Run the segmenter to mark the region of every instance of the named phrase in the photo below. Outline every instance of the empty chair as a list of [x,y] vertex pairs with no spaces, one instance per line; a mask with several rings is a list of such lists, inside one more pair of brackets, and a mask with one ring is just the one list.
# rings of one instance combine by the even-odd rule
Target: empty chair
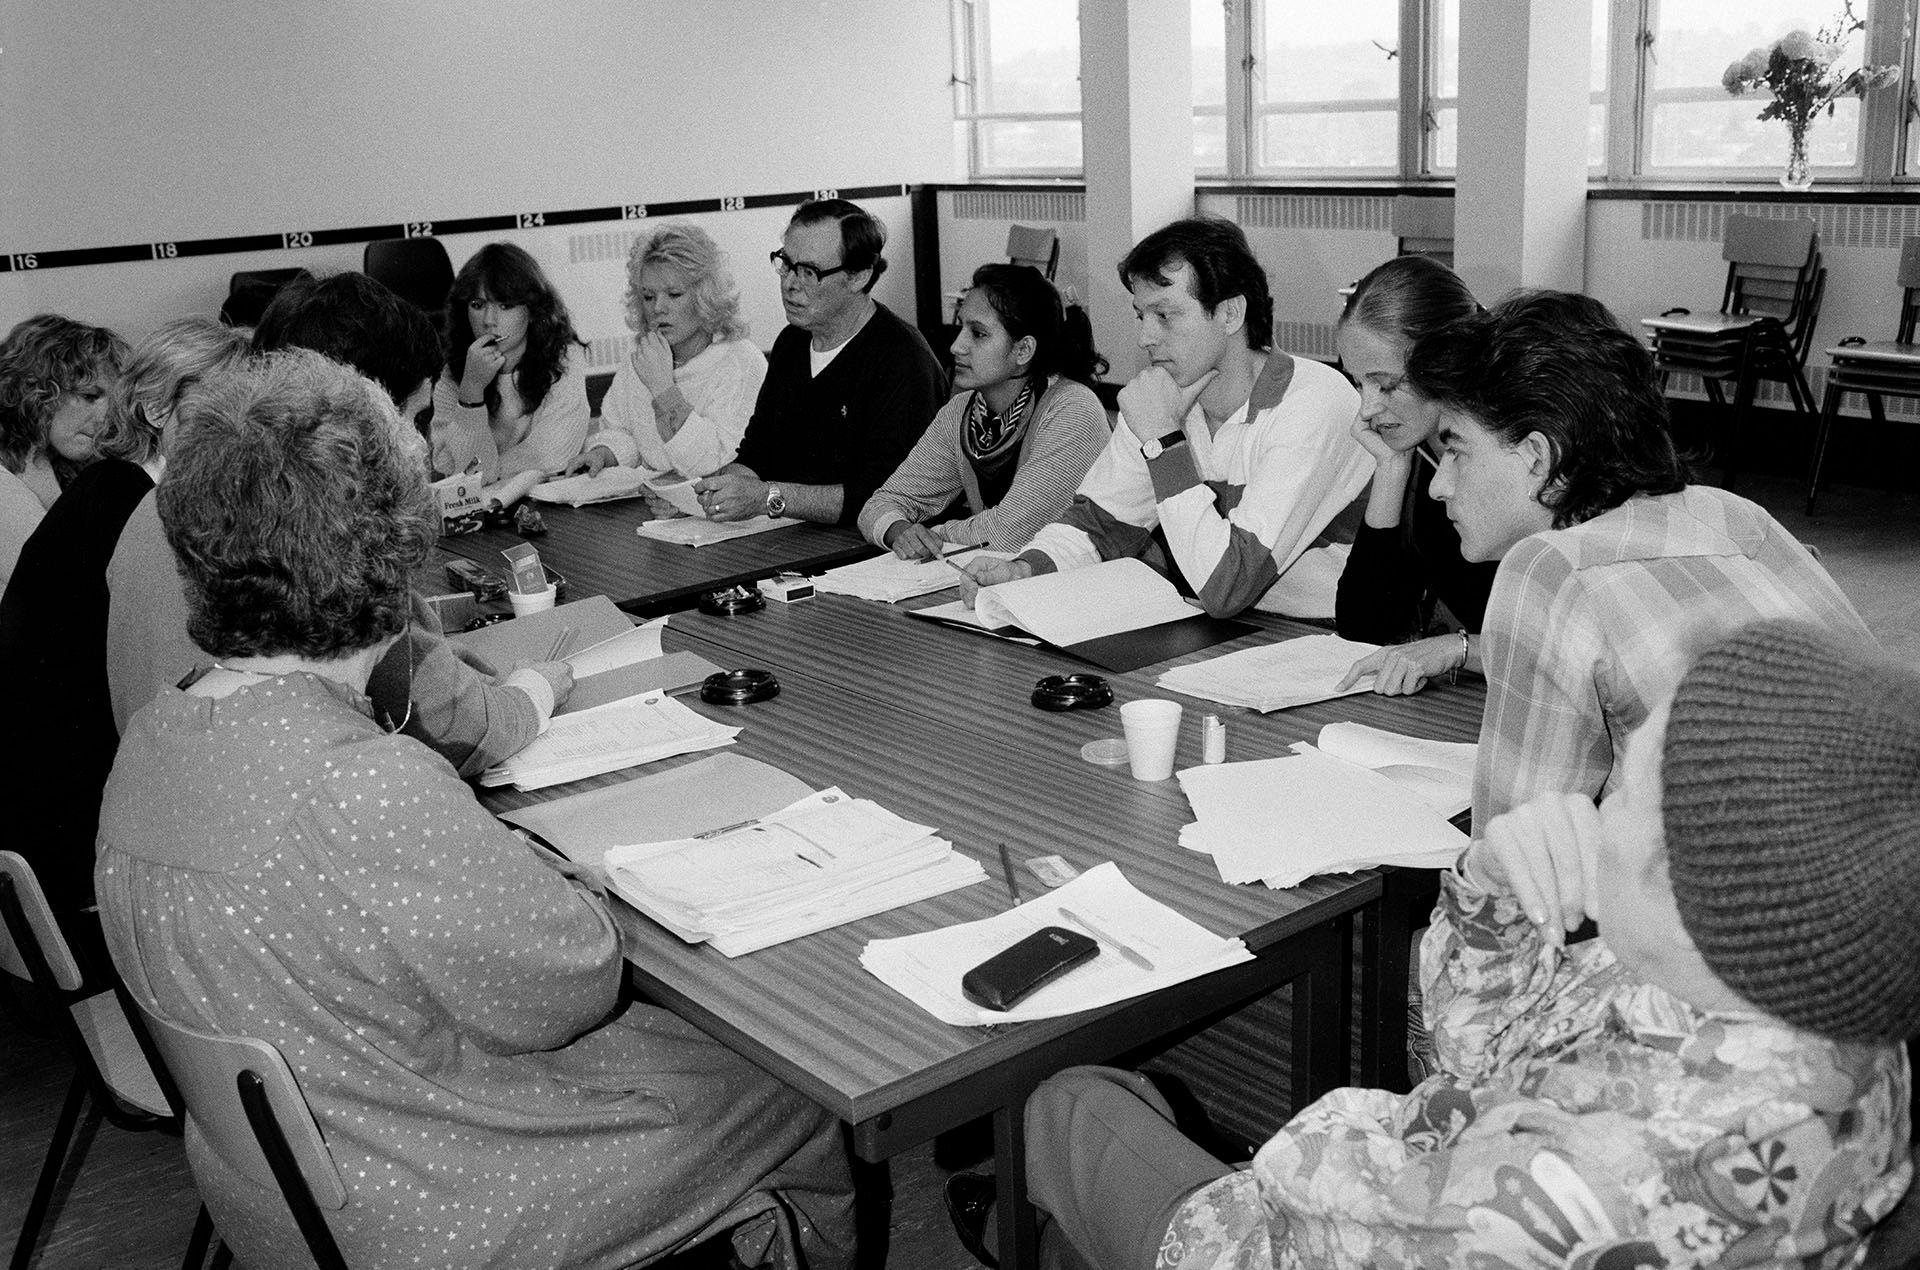
[[[252,1038],[225,1037],[193,1029],[157,1016],[140,1003],[140,1012],[184,1103],[189,1130],[228,1169],[269,1192],[279,1191],[315,1262],[323,1270],[346,1269],[322,1210],[342,1210],[348,1197],[333,1158],[284,1058],[270,1043]],[[232,1214],[214,1213],[214,1226],[225,1231],[244,1228]]]
[[115,1125],[129,1130],[176,1129],[180,1122],[113,990],[86,982],[29,863],[16,852],[0,852],[0,916],[4,916],[4,932],[0,932],[0,969],[34,983],[55,1007],[56,1023],[76,1070],[62,1107],[9,1264],[17,1270],[31,1260],[82,1109],[88,1100]]
[[1050,281],[1055,277],[1059,255],[1059,240],[1057,231],[1051,227],[1037,227],[1015,224],[1009,228],[1006,252],[1009,263],[1029,265],[1037,269]]
[[1869,342],[1853,336],[1826,350],[1833,362],[1826,379],[1823,403],[1810,466],[1806,511],[1813,514],[1824,462],[1842,400],[1850,392],[1864,396],[1874,422],[1885,425],[1884,397],[1920,398],[1920,345],[1915,344],[1916,318],[1920,316],[1920,236],[1903,241],[1897,280],[1904,294],[1894,340]]
[[1393,228],[1397,241],[1396,255],[1420,255],[1429,257],[1450,268],[1453,264],[1455,214],[1454,199],[1446,197],[1421,197],[1402,195],[1395,197],[1393,207]]
[[304,267],[237,271],[230,276],[229,293],[219,312],[220,319],[229,326],[254,326],[282,287],[295,278],[313,276]]
[[1729,269],[1719,312],[1701,316],[1681,307],[1642,321],[1651,334],[1653,356],[1664,387],[1673,373],[1697,375],[1714,404],[1726,405],[1722,384],[1734,383],[1733,419],[1743,421],[1761,379],[1785,382],[1796,410],[1813,417],[1815,408],[1803,367],[1818,316],[1826,278],[1815,225],[1811,220],[1784,220],[1732,213],[1728,218],[1723,253]]
[[445,330],[447,298],[455,277],[445,246],[433,236],[371,241],[363,250],[363,271],[422,309],[433,319],[436,329]]

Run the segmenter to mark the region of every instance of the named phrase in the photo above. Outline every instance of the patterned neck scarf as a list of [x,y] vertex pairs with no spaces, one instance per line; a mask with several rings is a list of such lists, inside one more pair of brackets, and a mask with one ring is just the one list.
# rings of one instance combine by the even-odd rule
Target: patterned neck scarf
[[1032,379],[1023,379],[1020,391],[1005,415],[993,415],[983,394],[976,391],[969,402],[964,425],[966,454],[977,469],[993,470],[1019,447],[1030,418],[1033,395]]

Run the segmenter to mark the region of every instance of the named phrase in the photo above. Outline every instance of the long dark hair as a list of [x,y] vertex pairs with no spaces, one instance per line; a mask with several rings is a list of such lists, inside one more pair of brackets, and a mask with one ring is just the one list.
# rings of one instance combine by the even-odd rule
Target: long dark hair
[[1359,281],[1345,305],[1339,324],[1362,327],[1377,335],[1411,344],[1483,311],[1463,281],[1447,267],[1428,257],[1413,255],[1393,258],[1374,268]]
[[[464,373],[466,354],[474,339],[467,311],[468,302],[481,293],[501,303],[524,305],[530,310],[525,347],[517,371],[518,390],[529,411],[538,406],[562,373],[570,346],[583,344],[572,323],[564,301],[529,252],[511,243],[492,243],[480,249],[462,266],[449,293],[447,321],[447,373],[457,383]],[[485,399],[491,411],[499,403],[498,377],[486,390]]]
[[1056,374],[1091,387],[1099,361],[1085,323],[1070,321],[1058,292],[1034,266],[993,262],[979,267],[972,276],[972,288],[984,296],[1013,342],[1031,336],[1037,347],[1027,371],[1036,393],[1043,391],[1047,379]]
[[1540,499],[1558,529],[1582,523],[1626,502],[1633,494],[1673,494],[1690,482],[1690,469],[1671,439],[1666,403],[1649,353],[1599,301],[1573,292],[1516,291],[1483,315],[1454,324],[1416,343],[1407,357],[1406,378],[1415,389],[1444,407],[1464,412],[1510,447],[1535,431],[1547,438],[1553,456]]

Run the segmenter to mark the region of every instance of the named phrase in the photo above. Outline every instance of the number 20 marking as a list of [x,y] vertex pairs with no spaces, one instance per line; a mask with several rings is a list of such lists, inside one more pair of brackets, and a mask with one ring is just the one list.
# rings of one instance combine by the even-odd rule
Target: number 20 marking
[[309,231],[292,231],[282,234],[282,240],[283,248],[307,248],[313,245],[313,234]]

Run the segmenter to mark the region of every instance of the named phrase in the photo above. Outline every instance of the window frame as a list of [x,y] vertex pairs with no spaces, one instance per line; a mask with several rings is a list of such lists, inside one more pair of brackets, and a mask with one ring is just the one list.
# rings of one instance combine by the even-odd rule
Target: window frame
[[[1452,182],[1455,172],[1434,164],[1437,111],[1458,102],[1438,95],[1438,0],[1399,0],[1399,100],[1391,104],[1397,116],[1397,168],[1267,166],[1255,161],[1261,121],[1288,114],[1347,113],[1368,102],[1300,102],[1259,104],[1257,90],[1269,6],[1286,0],[1218,0],[1222,9],[1225,105],[1193,108],[1193,119],[1224,117],[1226,169],[1200,169],[1199,183],[1275,185],[1327,183],[1411,185]],[[1588,98],[1605,109],[1602,161],[1589,169],[1593,183],[1689,186],[1769,184],[1779,174],[1774,167],[1651,166],[1648,152],[1654,108],[1663,100],[1717,100],[1717,86],[1653,92],[1648,55],[1660,0],[1608,0],[1607,83]],[[1850,170],[1819,169],[1822,181],[1839,187],[1912,188],[1920,176],[1920,0],[1855,0],[1867,9],[1866,61],[1901,67],[1898,84],[1866,96],[1860,105],[1858,163]],[[953,0],[955,125],[965,129],[968,170],[972,179],[1082,178],[1081,168],[984,167],[983,125],[999,122],[1081,121],[1081,111],[992,111],[978,108],[988,65],[985,7],[996,0]]]

